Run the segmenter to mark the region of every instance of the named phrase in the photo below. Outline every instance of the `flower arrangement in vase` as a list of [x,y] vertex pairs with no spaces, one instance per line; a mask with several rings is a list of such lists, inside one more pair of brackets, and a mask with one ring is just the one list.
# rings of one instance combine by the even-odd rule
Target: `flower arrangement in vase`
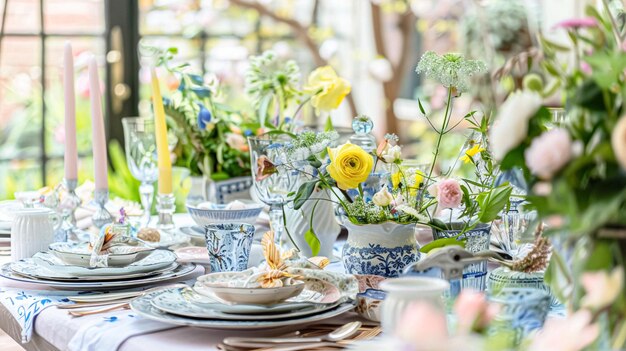
[[[466,245],[463,235],[474,229],[481,223],[490,223],[508,203],[511,190],[509,185],[494,186],[496,171],[490,156],[481,145],[486,145],[487,129],[489,116],[475,119],[475,113],[469,113],[465,118],[484,139],[471,141],[461,157],[464,162],[475,165],[479,181],[467,179],[457,180],[450,177],[451,169],[440,175],[435,175],[435,167],[443,137],[455,127],[450,125],[453,98],[468,87],[468,77],[482,69],[482,65],[474,61],[468,61],[459,55],[439,56],[429,51],[424,56],[417,70],[436,78],[448,87],[448,101],[442,125],[437,131],[439,136],[430,168],[426,171],[404,165],[397,137],[388,134],[375,151],[367,152],[359,145],[348,143],[333,148],[328,146],[334,132],[317,133],[307,132],[296,134],[291,143],[285,145],[283,158],[275,160],[262,160],[256,173],[264,175],[298,172],[304,177],[300,186],[293,193],[293,208],[298,211],[307,201],[336,203],[346,219],[345,224],[350,233],[343,254],[344,265],[349,273],[374,274],[391,277],[399,275],[404,267],[416,261],[420,256],[414,233],[415,223],[428,225],[439,231],[456,230],[455,235],[437,240],[425,247],[425,251],[445,245]],[[390,186],[382,185],[371,198],[364,195],[363,185],[376,169],[385,169]],[[315,255],[320,243],[312,226],[303,236]],[[457,221],[462,225],[455,227],[450,214],[448,224],[439,218],[438,214],[459,207]],[[319,199],[314,195],[321,190],[329,190],[332,194],[331,199]],[[356,192],[356,196],[350,196],[349,192]],[[426,115],[420,102],[420,110]]]
[[175,164],[189,169],[193,177],[200,177],[198,201],[205,200],[220,202],[225,201],[219,193],[220,186],[216,182],[229,181],[229,187],[243,193],[243,198],[248,197],[247,191],[252,184],[250,178],[250,163],[246,137],[257,133],[258,129],[254,122],[239,112],[223,103],[218,78],[211,75],[203,77],[190,71],[188,64],[175,65],[171,62],[177,52],[177,48],[170,48],[158,54],[158,65],[163,67],[179,80],[178,88],[164,99],[164,106],[167,114],[177,127],[171,129],[177,132],[178,143],[173,151],[176,156]]

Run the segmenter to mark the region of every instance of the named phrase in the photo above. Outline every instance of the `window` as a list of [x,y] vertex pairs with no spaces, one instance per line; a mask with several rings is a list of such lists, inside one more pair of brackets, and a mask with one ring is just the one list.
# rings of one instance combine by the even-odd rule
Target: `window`
[[[104,58],[106,36],[103,0],[4,0],[0,5],[0,110],[0,199],[11,197],[16,189],[35,189],[47,184],[56,184],[63,178],[63,119],[64,114],[62,80],[63,49],[65,41],[70,40],[74,49],[76,69],[76,101],[78,140],[82,180],[91,175],[90,121],[86,69],[86,59],[93,52],[100,59]],[[105,77],[104,70],[101,77]]]

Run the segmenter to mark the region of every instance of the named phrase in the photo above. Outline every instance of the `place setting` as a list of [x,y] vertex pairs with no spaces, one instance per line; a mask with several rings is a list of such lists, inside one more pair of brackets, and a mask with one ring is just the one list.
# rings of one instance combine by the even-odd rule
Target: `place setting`
[[250,330],[286,326],[296,323],[311,323],[331,318],[354,309],[353,291],[356,287],[356,279],[342,274],[323,270],[328,263],[326,258],[301,259],[293,252],[281,252],[274,241],[274,235],[271,231],[264,234],[262,242],[264,261],[260,266],[248,268],[248,258],[254,227],[245,223],[228,223],[207,226],[207,246],[212,255],[211,273],[197,278],[194,286],[165,289],[146,294],[130,302],[131,309],[147,318],[179,325],[218,329]]

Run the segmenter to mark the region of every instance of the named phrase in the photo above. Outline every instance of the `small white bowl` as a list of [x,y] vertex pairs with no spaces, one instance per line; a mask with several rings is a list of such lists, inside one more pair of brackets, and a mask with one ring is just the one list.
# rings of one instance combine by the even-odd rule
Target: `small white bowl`
[[[197,225],[203,227],[208,224],[232,222],[253,224],[254,225],[264,206],[265,205],[252,202],[244,202],[246,208],[240,209],[227,209],[227,205],[223,205],[212,203],[204,203],[196,205],[186,204],[188,212]],[[203,205],[206,205],[206,209]]]
[[[57,257],[67,264],[83,267],[90,267],[91,251],[88,250],[87,243],[77,244],[62,242],[51,243],[49,247],[50,251]],[[124,267],[141,260],[145,258],[153,252],[155,248],[144,246],[138,246],[136,247],[130,247],[129,252],[109,254],[108,257],[108,267]]]
[[194,288],[195,291],[202,295],[210,297],[215,297],[228,302],[238,304],[252,304],[267,305],[276,304],[298,295],[303,291],[305,285],[304,282],[282,287],[272,288],[251,288],[229,287],[224,287],[204,285],[196,285]]

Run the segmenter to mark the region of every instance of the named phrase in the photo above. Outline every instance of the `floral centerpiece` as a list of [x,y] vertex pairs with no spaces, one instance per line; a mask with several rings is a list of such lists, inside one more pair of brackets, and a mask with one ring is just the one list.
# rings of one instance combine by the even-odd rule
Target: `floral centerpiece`
[[[393,135],[387,135],[376,150],[370,153],[357,145],[348,143],[333,148],[328,146],[333,132],[320,133],[306,132],[298,134],[290,145],[286,145],[285,156],[280,160],[259,159],[257,174],[268,176],[275,173],[300,171],[306,178],[294,193],[293,208],[298,211],[307,201],[321,202],[314,194],[321,189],[329,190],[333,196],[327,202],[335,202],[343,212],[350,234],[344,249],[344,264],[349,272],[397,276],[405,266],[417,260],[419,256],[414,234],[415,223],[425,224],[442,231],[453,229],[457,231],[450,237],[443,237],[427,247],[425,251],[447,244],[464,245],[463,235],[482,223],[490,223],[507,204],[511,191],[510,185],[495,186],[495,171],[490,154],[480,145],[486,145],[488,116],[477,119],[474,113],[469,113],[466,118],[474,130],[482,135],[483,141],[473,140],[460,158],[464,161],[477,166],[478,181],[467,179],[458,180],[451,177],[452,168],[440,175],[435,174],[435,167],[443,137],[455,127],[450,125],[453,98],[468,88],[470,75],[482,71],[484,64],[466,60],[461,56],[452,54],[440,56],[430,52],[425,54],[417,69],[438,80],[448,88],[448,102],[441,127],[435,128],[439,135],[430,168],[425,171],[416,168],[404,166],[398,139]],[[389,175],[389,186],[382,186],[371,198],[364,196],[363,184],[377,168],[385,169]],[[316,255],[319,242],[313,225],[303,236]],[[452,212],[455,207],[459,209],[456,218],[462,225],[453,227]],[[446,224],[438,215],[445,212],[449,220]],[[350,190],[358,192],[355,197],[348,194]],[[301,167],[301,161],[307,161],[307,167]],[[420,102],[420,110],[426,115]]]
[[[553,236],[556,248],[545,276],[555,294],[573,309],[585,308],[587,314],[584,323],[600,323],[604,334],[595,349],[620,349],[626,345],[626,303],[623,262],[626,252],[626,118],[624,115],[626,56],[622,31],[613,17],[600,14],[594,7],[587,7],[588,18],[566,21],[556,26],[567,32],[572,44],[570,48],[541,38],[544,60],[540,63],[545,75],[561,86],[565,101],[566,119],[565,123],[554,123],[540,96],[532,90],[512,94],[504,103],[492,131],[492,148],[503,169],[522,170],[528,186],[527,208],[536,210],[540,219],[547,224],[546,234]],[[570,64],[565,64],[556,53],[569,53],[573,58]],[[581,299],[583,290],[603,290]]]

